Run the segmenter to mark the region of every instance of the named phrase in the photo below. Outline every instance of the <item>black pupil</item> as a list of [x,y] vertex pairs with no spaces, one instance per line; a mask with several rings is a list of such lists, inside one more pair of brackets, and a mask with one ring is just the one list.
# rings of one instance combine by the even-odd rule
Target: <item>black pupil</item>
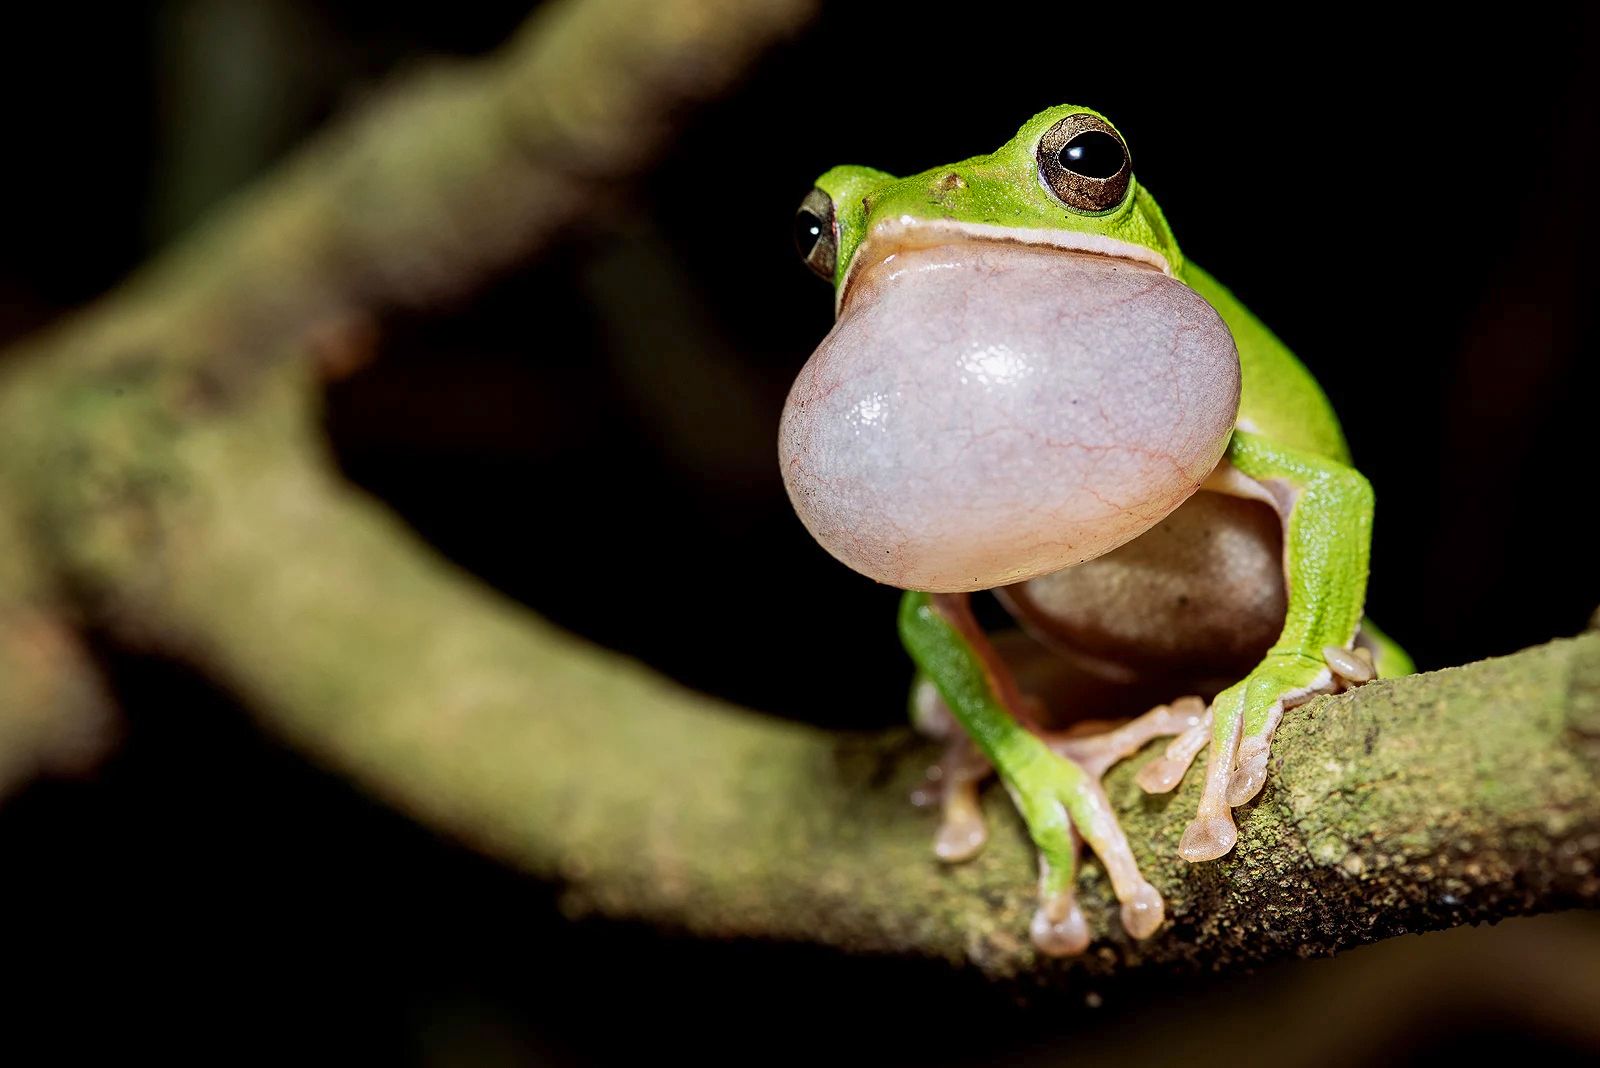
[[1062,167],[1082,176],[1095,179],[1104,179],[1112,177],[1122,169],[1125,157],[1122,145],[1116,138],[1102,131],[1090,130],[1077,135],[1060,150],[1058,158]]
[[809,257],[823,234],[823,222],[817,215],[806,209],[801,209],[797,214],[795,221],[794,238],[796,246],[802,257]]

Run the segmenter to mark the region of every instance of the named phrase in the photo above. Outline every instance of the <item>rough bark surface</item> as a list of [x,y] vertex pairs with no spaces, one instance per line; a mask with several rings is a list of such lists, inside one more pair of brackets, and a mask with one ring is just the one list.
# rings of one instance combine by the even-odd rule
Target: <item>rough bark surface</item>
[[360,336],[366,316],[455,295],[531,249],[661,146],[680,106],[714,94],[765,45],[801,23],[810,5],[699,0],[593,0],[554,6],[496,58],[418,78],[331,134],[127,287],[9,357],[0,380],[0,769],[13,785],[46,766],[84,760],[104,738],[105,699],[74,634],[84,624],[187,661],[233,690],[269,728],[419,820],[563,886],[571,911],[637,918],[709,936],[757,936],[972,962],[991,975],[1054,977],[1148,963],[1195,968],[1320,952],[1397,933],[1597,902],[1600,897],[1600,634],[1592,633],[1507,657],[1322,698],[1286,717],[1265,793],[1242,814],[1240,846],[1222,861],[1193,867],[1175,859],[1177,839],[1199,796],[1197,773],[1169,798],[1144,797],[1131,780],[1141,756],[1111,774],[1107,786],[1148,875],[1168,899],[1170,924],[1145,944],[1123,936],[1098,867],[1088,866],[1084,902],[1098,941],[1079,963],[1040,961],[1026,939],[1034,865],[1019,823],[998,790],[986,796],[993,839],[979,859],[952,870],[931,858],[932,819],[906,802],[932,753],[906,731],[846,737],[767,718],[685,690],[638,665],[562,633],[442,560],[379,504],[338,480],[317,426],[318,368]]

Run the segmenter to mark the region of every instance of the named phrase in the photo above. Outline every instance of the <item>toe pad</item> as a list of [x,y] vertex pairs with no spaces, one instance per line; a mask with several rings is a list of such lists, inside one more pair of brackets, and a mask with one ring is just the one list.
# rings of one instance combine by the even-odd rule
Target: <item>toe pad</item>
[[1237,839],[1237,830],[1230,817],[1225,816],[1197,818],[1188,825],[1180,841],[1179,852],[1185,861],[1198,862],[1215,859],[1224,855],[1232,849]]
[[1159,928],[1164,918],[1164,903],[1159,893],[1149,883],[1144,883],[1122,904],[1121,915],[1124,928],[1136,939],[1148,938]]
[[1062,920],[1053,922],[1042,907],[1035,913],[1030,930],[1033,943],[1044,954],[1055,957],[1073,956],[1081,953],[1087,948],[1090,939],[1086,923],[1080,909],[1074,903]]
[[1141,768],[1135,777],[1136,782],[1146,793],[1161,794],[1171,792],[1182,779],[1187,769],[1187,765],[1162,756],[1149,762]]
[[1226,794],[1227,804],[1235,807],[1245,804],[1257,795],[1264,785],[1267,775],[1267,753],[1263,752],[1240,764],[1235,770],[1229,782]]

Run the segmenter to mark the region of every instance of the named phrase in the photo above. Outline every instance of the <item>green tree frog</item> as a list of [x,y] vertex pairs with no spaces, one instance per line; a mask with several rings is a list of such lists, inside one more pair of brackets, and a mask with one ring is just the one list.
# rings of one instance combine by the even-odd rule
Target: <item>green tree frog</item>
[[[944,808],[934,851],[949,862],[971,857],[985,842],[976,786],[992,769],[1010,793],[1039,852],[1039,900],[1030,935],[1046,954],[1081,953],[1090,936],[1073,894],[1081,840],[1104,862],[1129,935],[1149,938],[1164,920],[1163,898],[1143,877],[1100,783],[1101,774],[1157,737],[1174,739],[1136,775],[1145,791],[1170,791],[1209,744],[1202,799],[1178,849],[1193,863],[1226,855],[1238,838],[1232,812],[1262,789],[1273,732],[1284,712],[1318,694],[1411,670],[1406,654],[1363,618],[1374,496],[1368,481],[1353,468],[1339,423],[1319,386],[1295,356],[1223,287],[1182,255],[1158,206],[1134,177],[1124,137],[1098,112],[1064,105],[1039,113],[997,152],[901,178],[857,165],[827,170],[798,210],[795,239],[806,264],[836,287],[836,324],[797,376],[780,421],[780,459],[787,492],[804,526],[828,552],[863,575],[904,589],[898,629],[918,672],[911,705],[922,725],[950,742],[926,792]],[[969,595],[992,589],[1023,629],[991,638],[973,617]],[[1101,714],[1117,691],[1165,700],[1127,722],[1052,726]]]

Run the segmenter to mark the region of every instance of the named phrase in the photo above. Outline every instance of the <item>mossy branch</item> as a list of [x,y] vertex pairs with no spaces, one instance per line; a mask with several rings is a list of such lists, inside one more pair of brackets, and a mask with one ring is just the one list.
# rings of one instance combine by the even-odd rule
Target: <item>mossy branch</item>
[[[417,819],[562,886],[571,910],[642,919],[708,936],[756,936],[973,962],[990,974],[1055,976],[1152,962],[1191,968],[1319,952],[1400,932],[1596,902],[1600,895],[1600,633],[1315,702],[1286,718],[1267,791],[1242,816],[1240,846],[1223,861],[1192,867],[1175,859],[1177,838],[1198,797],[1198,774],[1169,799],[1140,795],[1125,764],[1107,783],[1146,872],[1169,900],[1170,925],[1148,943],[1128,941],[1092,864],[1085,899],[1097,946],[1074,965],[1039,960],[1026,939],[1033,863],[1020,826],[997,790],[987,796],[993,838],[979,860],[948,870],[931,858],[932,819],[906,802],[931,753],[906,732],[843,736],[778,721],[689,692],[629,661],[564,634],[443,561],[384,508],[337,479],[317,427],[317,371],[331,324],[460,292],[578,213],[595,173],[619,180],[666,134],[675,107],[713,92],[768,40],[798,23],[807,5],[672,0],[561,4],[499,57],[417,82],[317,145],[129,287],[16,355],[0,385],[0,529],[27,567],[0,573],[0,603],[46,604],[55,634],[79,618],[126,642],[181,657],[230,688],[273,730]],[[56,680],[41,692],[96,693],[81,662],[32,656],[26,663]],[[494,240],[486,240],[485,189],[507,202]],[[18,682],[0,618],[0,668],[6,693]],[[567,82],[600,78],[608,95],[590,99]],[[590,127],[632,121],[639,141]]]

